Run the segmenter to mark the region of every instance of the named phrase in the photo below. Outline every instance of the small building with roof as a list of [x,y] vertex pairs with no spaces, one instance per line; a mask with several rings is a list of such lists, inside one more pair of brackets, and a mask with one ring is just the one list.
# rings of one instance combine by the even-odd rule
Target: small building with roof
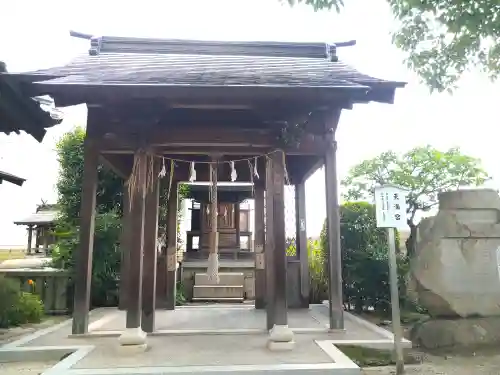
[[[129,180],[124,193],[121,287],[120,296],[127,313],[122,344],[132,336],[134,345],[145,349],[146,332],[155,332],[156,290],[162,290],[166,309],[174,310],[176,296],[178,183],[190,180],[190,171],[196,170],[196,181],[210,182],[210,222],[209,259],[203,261],[206,273],[194,275],[218,283],[219,252],[218,209],[218,182],[232,180],[232,169],[237,170],[238,181],[252,182],[255,205],[255,241],[251,267],[255,275],[255,309],[266,309],[266,326],[270,334],[270,347],[283,345],[278,333],[285,333],[287,347],[293,347],[293,333],[288,326],[288,301],[297,300],[301,308],[309,308],[309,288],[305,204],[305,181],[324,164],[328,241],[329,329],[344,330],[341,263],[340,218],[338,197],[336,132],[342,111],[362,102],[394,103],[396,89],[404,87],[404,83],[371,77],[340,61],[337,52],[342,43],[228,42],[134,38],[73,34],[90,40],[90,50],[67,65],[4,77],[11,84],[21,83],[29,97],[50,95],[60,107],[86,103],[88,110],[85,145],[78,259],[75,263],[73,334],[88,333],[97,180],[100,156],[119,175]],[[288,260],[286,249],[284,185],[295,185],[297,257]],[[166,252],[159,254],[157,245],[159,194],[159,178],[168,176],[168,198]],[[159,272],[163,273],[163,285],[157,287]],[[222,208],[222,218],[229,218],[229,209]],[[231,247],[237,239],[231,226]],[[207,288],[217,289],[219,284],[211,284]],[[205,193],[195,199],[206,200]]]
[[[32,252],[39,253],[43,252],[48,253],[49,246],[55,243],[55,236],[54,234],[55,224],[58,214],[57,206],[54,204],[43,204],[38,206],[35,212],[27,217],[20,220],[14,221],[14,224],[19,225],[27,226],[28,234],[27,250],[26,253],[31,254]],[[33,232],[35,235],[35,245],[33,248]]]

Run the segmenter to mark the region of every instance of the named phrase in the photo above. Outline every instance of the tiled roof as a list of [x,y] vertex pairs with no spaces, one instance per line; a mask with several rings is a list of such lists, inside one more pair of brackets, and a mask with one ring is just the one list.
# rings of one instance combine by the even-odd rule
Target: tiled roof
[[48,224],[53,223],[57,219],[58,211],[40,211],[31,215],[30,216],[18,221],[15,221],[14,224],[21,225],[35,225]]
[[60,123],[62,118],[54,116],[47,110],[43,109],[38,99],[32,97],[23,91],[22,87],[19,83],[11,79],[5,68],[5,64],[0,64],[0,133],[4,133],[8,134],[12,132],[18,133],[24,131],[33,136],[37,141],[41,142],[46,132],[46,129]]
[[228,86],[233,87],[267,87],[296,88],[301,87],[331,89],[350,89],[370,91],[382,89],[392,91],[399,87],[403,87],[404,83],[383,80],[368,76],[339,61],[335,54],[335,47],[322,43],[218,42],[209,42],[129,38],[101,37],[92,40],[90,54],[78,57],[66,66],[37,71],[30,74],[30,79],[45,87],[67,85],[122,85],[212,87]]
[[23,178],[4,172],[0,171],[0,183],[3,183],[1,182],[6,181],[19,186],[22,186],[23,184],[26,180]]

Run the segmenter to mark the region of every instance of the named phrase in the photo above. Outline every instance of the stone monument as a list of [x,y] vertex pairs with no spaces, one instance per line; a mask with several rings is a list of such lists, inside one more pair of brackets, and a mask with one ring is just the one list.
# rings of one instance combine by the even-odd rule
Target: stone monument
[[[425,324],[432,333],[433,346],[464,344],[462,337],[466,337],[467,344],[472,340],[475,344],[500,340],[500,335],[491,337],[493,326],[497,332],[500,324],[500,198],[497,192],[491,189],[447,191],[439,194],[439,211],[436,216],[423,219],[418,226],[416,253],[411,261],[411,267],[409,284],[410,294],[421,305],[427,309],[434,320]],[[439,333],[439,326],[455,332]],[[438,341],[446,337],[447,342],[442,345]],[[420,326],[420,336],[426,330]]]

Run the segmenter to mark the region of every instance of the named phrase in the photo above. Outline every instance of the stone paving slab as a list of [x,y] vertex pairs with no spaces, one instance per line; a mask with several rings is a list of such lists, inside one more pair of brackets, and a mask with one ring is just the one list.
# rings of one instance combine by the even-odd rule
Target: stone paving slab
[[343,375],[359,374],[359,368],[336,348],[336,344],[371,345],[377,346],[392,344],[392,334],[350,314],[345,313],[345,330],[328,331],[329,312],[326,305],[314,305],[308,310],[289,310],[289,324],[295,331],[296,348],[288,352],[270,352],[266,346],[268,335],[265,329],[266,316],[264,311],[257,310],[252,306],[227,306],[213,305],[180,308],[174,311],[158,310],[157,315],[157,331],[148,337],[149,349],[145,352],[132,355],[120,352],[117,337],[125,326],[125,313],[116,309],[102,309],[91,312],[89,329],[92,334],[71,338],[71,321],[38,332],[2,347],[10,351],[48,350],[55,345],[65,348],[73,348],[74,352],[43,375],[71,375],[176,374],[207,372],[256,375],[262,372],[275,374],[296,373],[302,375],[320,375],[332,373]]
[[296,335],[296,345],[293,351],[286,352],[270,352],[266,347],[267,335],[220,335],[215,338],[204,335],[197,336],[155,337],[148,338],[149,347],[146,352],[128,356],[120,353],[117,340],[105,338],[106,342],[96,343],[96,339],[85,339],[85,345],[93,343],[98,345],[88,355],[76,364],[73,368],[115,368],[120,367],[179,366],[256,365],[326,363],[330,363],[334,361],[314,342],[318,335]]

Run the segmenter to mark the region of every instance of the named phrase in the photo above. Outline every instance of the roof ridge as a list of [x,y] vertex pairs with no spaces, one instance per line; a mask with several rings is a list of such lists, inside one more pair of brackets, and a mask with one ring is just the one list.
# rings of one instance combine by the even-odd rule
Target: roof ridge
[[210,41],[182,39],[140,38],[132,37],[97,36],[70,31],[71,36],[90,40],[91,46],[89,50],[89,55],[97,55],[101,53],[148,53],[165,54],[222,55],[276,57],[294,57],[326,59],[332,61],[339,61],[336,52],[337,47],[342,47],[355,45],[356,41],[350,41],[332,44],[326,43],[298,42],[254,41]]

